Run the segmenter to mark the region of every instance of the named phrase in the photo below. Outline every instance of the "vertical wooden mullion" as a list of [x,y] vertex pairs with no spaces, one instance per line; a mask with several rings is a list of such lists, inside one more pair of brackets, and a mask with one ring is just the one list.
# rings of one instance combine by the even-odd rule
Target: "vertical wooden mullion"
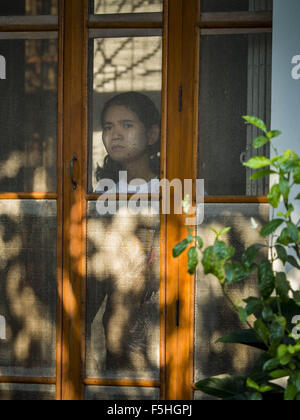
[[[167,165],[166,178],[171,181],[173,179],[180,178],[180,164],[182,160],[182,152],[180,140],[181,123],[179,105],[179,93],[182,77],[181,71],[182,69],[182,16],[183,0],[169,0],[168,11],[168,77],[167,95],[168,97],[167,124],[166,161]],[[180,388],[181,376],[178,368],[180,363],[178,356],[178,332],[176,324],[176,307],[178,298],[179,270],[179,264],[178,260],[174,260],[172,254],[172,248],[182,236],[181,227],[182,219],[172,213],[166,217],[166,307],[166,355],[165,398],[168,400],[180,399]]]
[[[83,154],[84,147],[83,143],[84,125],[84,88],[83,77],[85,64],[84,59],[84,43],[85,35],[84,8],[86,0],[65,0],[64,39],[65,48],[64,57],[64,212],[63,265],[63,337],[62,372],[62,400],[77,400],[82,399],[83,389],[81,374],[81,284],[84,273],[83,225],[85,220],[85,178],[83,174],[84,159]],[[70,164],[75,152],[78,158],[75,164],[74,177],[78,184],[76,191],[73,190],[70,178]]]
[[[182,120],[180,142],[181,146],[184,141],[184,165],[180,165],[180,170],[184,179],[190,179],[194,181],[197,179],[197,157],[198,135],[197,119],[199,82],[198,80],[199,70],[199,61],[198,57],[199,47],[199,37],[197,24],[199,13],[199,0],[185,0],[183,3],[183,35],[182,44],[183,48],[182,57],[182,109],[181,118]],[[181,260],[179,267],[179,292],[180,312],[178,336],[178,357],[180,364],[178,368],[181,372],[180,391],[180,398],[184,400],[189,400],[193,399],[193,392],[192,387],[194,366],[193,362],[194,358],[194,277],[187,273],[186,257]],[[184,226],[180,227],[186,236],[187,228]],[[193,202],[196,203],[195,188],[193,194]]]
[[64,40],[64,4],[63,0],[59,0],[59,11],[58,9],[59,19],[58,48],[58,133],[57,137],[58,141],[57,154],[57,220],[58,231],[57,234],[57,324],[56,363],[56,400],[62,400],[62,323],[63,319],[62,312],[63,304],[62,300],[63,292],[62,288],[63,286],[63,269],[63,214],[63,73],[63,62]]
[[[183,72],[183,103],[184,103],[182,115],[183,122],[182,126],[181,137],[187,139],[186,152],[186,158],[190,165],[186,169],[185,174],[186,178],[195,181],[198,177],[197,163],[198,153],[198,113],[199,91],[199,45],[200,41],[199,36],[198,22],[200,17],[200,4],[199,0],[189,0],[184,2],[183,19],[183,63],[184,67]],[[182,308],[181,313],[182,315],[179,342],[188,344],[179,348],[181,359],[185,361],[186,366],[182,391],[182,399],[193,399],[193,391],[192,386],[194,378],[194,315],[195,293],[195,277],[188,274],[186,265],[181,267],[181,277],[179,294]],[[193,203],[196,204],[196,190],[194,187],[193,196]]]
[[[169,55],[168,94],[168,122],[167,161],[167,178],[171,181],[176,178],[180,179],[183,183],[185,179],[191,179],[195,181],[197,177],[197,120],[198,98],[198,55],[199,47],[198,34],[199,0],[170,1],[169,38]],[[187,259],[186,255],[178,259],[173,259],[172,250],[174,245],[186,237],[187,231],[184,217],[172,214],[167,217],[167,351],[166,355],[167,363],[167,399],[177,399],[188,400],[193,399],[192,385],[193,381],[194,296],[194,279],[187,272]],[[176,320],[176,305],[180,311]]]
[[[165,215],[161,215],[160,249],[161,256],[160,261],[160,315],[160,400],[166,400],[166,231],[167,224]],[[162,113],[161,136],[161,179],[166,178],[166,162],[167,120],[167,102],[168,73],[168,27],[169,13],[168,0],[164,0],[163,9],[163,51],[162,74]]]

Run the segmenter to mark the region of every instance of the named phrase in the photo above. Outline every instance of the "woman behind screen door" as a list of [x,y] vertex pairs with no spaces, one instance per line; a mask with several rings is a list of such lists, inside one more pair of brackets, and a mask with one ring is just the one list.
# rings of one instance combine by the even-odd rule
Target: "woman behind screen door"
[[[103,312],[102,321],[105,338],[106,361],[101,354],[99,362],[108,376],[133,374],[139,372],[153,372],[157,367],[157,349],[155,345],[159,340],[159,289],[160,281],[159,246],[160,234],[159,217],[148,217],[141,214],[133,216],[117,215],[108,216],[109,222],[103,222],[101,226],[102,233],[97,252],[99,256],[97,273],[102,273],[89,278],[88,293],[91,297],[94,312],[89,314],[88,325],[92,326],[97,310]],[[137,179],[137,187],[129,186],[128,193],[150,193],[150,182],[156,179],[159,187],[160,155],[160,115],[153,102],[145,95],[133,91],[116,96],[107,102],[101,116],[103,135],[102,139],[108,154],[102,167],[98,167],[96,176],[99,181],[95,192],[102,193],[101,179],[111,179],[117,186],[117,193],[119,188],[119,171],[127,171],[128,183]]]

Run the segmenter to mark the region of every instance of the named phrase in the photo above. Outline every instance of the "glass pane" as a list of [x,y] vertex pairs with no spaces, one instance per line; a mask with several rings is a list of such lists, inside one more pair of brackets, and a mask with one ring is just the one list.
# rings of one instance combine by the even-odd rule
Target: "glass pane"
[[137,185],[144,185],[144,192],[151,180],[159,178],[160,170],[160,125],[162,62],[162,43],[161,36],[131,36],[129,37],[103,38],[90,41],[90,94],[89,167],[89,192],[100,192],[104,190],[98,182],[104,179],[110,179],[115,183],[118,189],[120,171],[126,171],[126,185],[138,178]]
[[201,8],[202,12],[228,12],[249,11],[271,11],[273,8],[273,0],[201,0]]
[[[243,328],[236,314],[223,296],[219,283],[214,276],[204,276],[203,268],[199,267],[196,278],[195,325],[194,382],[208,377],[226,373],[231,374],[246,374],[249,368],[256,360],[259,352],[245,346],[238,346],[227,344],[215,343],[218,339],[231,332]],[[214,235],[210,228],[211,226],[219,231],[224,227],[232,226],[232,231],[224,239],[228,245],[234,246],[237,250],[236,259],[240,258],[245,248],[250,246],[254,243],[260,243],[264,244],[264,240],[259,236],[259,230],[253,230],[251,223],[251,217],[255,218],[260,227],[269,220],[269,205],[245,204],[205,204],[205,221],[198,229],[198,234],[206,239],[207,247],[214,242]],[[246,297],[257,295],[257,282],[254,276],[245,282],[231,287],[229,291],[231,297],[235,302]],[[209,399],[206,395],[197,392],[196,399]]]
[[19,16],[19,15],[23,16],[52,15],[58,15],[58,0],[1,0],[0,7],[0,16]]
[[255,182],[248,180],[252,173],[241,164],[260,152],[268,156],[270,152],[268,146],[258,151],[252,148],[254,138],[261,134],[257,131],[246,125],[242,119],[242,115],[254,115],[263,119],[270,127],[271,90],[272,34],[246,34],[244,35],[202,35],[201,40],[199,130],[199,153],[198,160],[199,178],[205,179],[205,190],[208,195],[268,195],[268,183],[265,178]]
[[56,201],[10,200],[0,200],[0,207],[0,349],[0,376],[55,377],[56,367],[56,228]]
[[118,203],[118,208],[114,215],[99,216],[99,204],[91,201],[88,206],[88,227],[87,264],[88,269],[87,290],[87,315],[86,372],[87,377],[96,378],[150,379],[159,380],[160,376],[160,258],[160,219],[159,215],[134,214],[126,209],[127,202]]
[[[48,39],[16,39],[22,34],[11,34],[1,33],[0,38],[0,47],[1,55],[5,58],[6,72],[6,79],[1,81],[0,112],[0,192],[56,192],[56,168],[57,156],[56,149],[57,127],[57,43],[56,34],[43,36]],[[44,37],[37,34],[32,37]],[[55,37],[53,40],[48,37]]]
[[112,387],[88,386],[85,390],[85,400],[95,401],[106,400],[116,400],[114,401],[123,400],[154,400],[158,401],[160,398],[160,389],[150,388]]
[[56,398],[55,392],[56,392],[54,385],[34,385],[12,384],[0,384],[0,400],[5,401],[54,401]]
[[90,10],[95,14],[109,14],[132,13],[145,13],[162,12],[163,8],[163,0],[90,0]]

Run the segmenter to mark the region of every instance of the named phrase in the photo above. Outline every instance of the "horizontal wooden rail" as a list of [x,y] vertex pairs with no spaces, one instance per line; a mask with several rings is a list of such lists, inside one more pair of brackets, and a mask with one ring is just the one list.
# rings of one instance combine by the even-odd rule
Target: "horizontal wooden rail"
[[201,28],[217,28],[215,27],[224,28],[229,28],[238,27],[242,28],[251,27],[272,27],[272,12],[227,12],[225,13],[202,13],[198,26]]
[[52,378],[24,377],[0,377],[0,383],[13,384],[26,384],[47,385],[55,385],[56,383],[56,378]]
[[210,204],[210,203],[215,204],[220,203],[229,204],[234,203],[238,204],[249,203],[249,204],[254,203],[252,204],[258,203],[263,204],[268,203],[268,200],[266,196],[207,196],[209,197],[205,197],[205,203]]
[[116,380],[110,379],[102,379],[88,378],[83,380],[84,385],[91,386],[111,386],[130,387],[134,387],[155,388],[159,388],[160,386],[160,381],[150,380],[138,380],[120,379]]
[[0,193],[0,200],[27,200],[31,199],[35,200],[39,199],[40,200],[44,199],[49,200],[56,200],[59,196],[55,193]]

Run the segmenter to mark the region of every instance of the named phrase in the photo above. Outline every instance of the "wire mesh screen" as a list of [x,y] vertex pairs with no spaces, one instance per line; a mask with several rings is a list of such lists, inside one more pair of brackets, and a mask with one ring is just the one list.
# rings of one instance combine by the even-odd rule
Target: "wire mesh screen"
[[163,11],[163,0],[90,0],[90,9],[92,13],[97,14],[112,14],[129,13],[127,14],[136,13],[154,13]]

